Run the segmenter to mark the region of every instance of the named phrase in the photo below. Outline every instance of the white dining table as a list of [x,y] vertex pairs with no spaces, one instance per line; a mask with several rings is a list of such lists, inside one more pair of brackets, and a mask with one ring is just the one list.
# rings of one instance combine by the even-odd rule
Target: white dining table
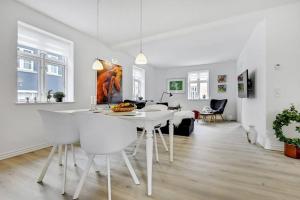
[[[103,111],[95,112],[95,114],[104,114],[117,117],[124,119],[129,120],[136,124],[137,127],[143,127],[146,131],[146,149],[147,171],[147,195],[150,196],[152,195],[152,191],[153,163],[153,134],[155,130],[155,126],[156,126],[169,120],[169,141],[170,149],[169,153],[170,153],[169,158],[170,162],[173,162],[174,155],[173,152],[173,145],[174,129],[173,125],[174,111],[166,110],[168,111],[135,111],[135,114],[125,115],[113,113],[110,111]],[[93,112],[86,109],[78,109],[76,110],[63,110],[58,112],[70,113],[81,112]]]

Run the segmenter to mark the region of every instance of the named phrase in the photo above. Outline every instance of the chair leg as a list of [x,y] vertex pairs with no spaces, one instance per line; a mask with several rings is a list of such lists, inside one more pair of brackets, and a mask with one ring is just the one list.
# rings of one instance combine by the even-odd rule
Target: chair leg
[[41,183],[42,182],[44,177],[51,162],[53,158],[55,152],[57,148],[57,145],[53,146],[53,147],[49,155],[45,164],[39,177],[37,181],[39,183]]
[[108,189],[108,200],[111,200],[111,183],[110,168],[110,157],[111,156],[107,155],[107,181],[108,187],[107,185]]
[[140,183],[134,170],[125,152],[123,151],[121,152],[126,165],[131,175],[133,180],[136,185],[139,185]]
[[224,122],[224,120],[223,115],[221,113],[220,115],[221,117]]
[[158,149],[157,138],[155,130],[153,133],[154,141],[155,152],[156,162],[159,162]]
[[68,152],[68,146],[69,145],[65,144],[64,159],[64,164],[63,179],[62,190],[62,194],[65,194],[66,176],[67,176],[67,168]]
[[[95,161],[93,159],[91,166],[92,168],[93,166],[93,168],[96,173],[100,173],[100,171]],[[89,159],[89,154],[86,153],[86,155]]]
[[92,166],[94,169],[94,170],[96,173],[100,173],[100,171],[94,160],[93,159]]
[[143,139],[144,135],[146,131],[144,128],[141,135],[139,138],[134,151],[132,155],[135,156]]
[[59,157],[59,166],[62,166],[62,157],[63,145],[59,145],[58,151]]
[[75,154],[74,146],[75,145],[71,144],[71,149],[73,157],[73,161],[75,168],[77,166]]
[[166,151],[168,151],[168,147],[165,140],[160,128],[157,129],[162,141],[164,147]]
[[78,199],[79,195],[85,181],[90,169],[93,162],[95,156],[93,155],[89,155],[88,157],[88,161],[85,168],[80,180],[79,184],[78,184],[75,192],[73,198],[74,200],[77,199]]

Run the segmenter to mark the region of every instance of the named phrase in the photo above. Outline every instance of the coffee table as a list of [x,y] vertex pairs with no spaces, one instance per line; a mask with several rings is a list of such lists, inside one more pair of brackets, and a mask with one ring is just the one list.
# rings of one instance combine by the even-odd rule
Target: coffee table
[[[199,114],[203,117],[203,121],[207,122],[211,122],[213,122],[211,121],[216,122],[216,115],[213,113],[212,113],[203,112]],[[208,121],[207,117],[209,117],[209,121]]]

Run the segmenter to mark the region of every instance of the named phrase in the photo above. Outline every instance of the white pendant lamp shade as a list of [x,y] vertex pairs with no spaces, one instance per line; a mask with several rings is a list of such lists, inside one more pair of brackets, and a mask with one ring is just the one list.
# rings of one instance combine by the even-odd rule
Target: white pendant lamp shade
[[135,64],[139,65],[143,65],[147,64],[147,59],[145,55],[141,52],[136,56],[135,63]]
[[100,60],[98,59],[96,59],[93,64],[92,67],[93,70],[103,70],[104,68]]

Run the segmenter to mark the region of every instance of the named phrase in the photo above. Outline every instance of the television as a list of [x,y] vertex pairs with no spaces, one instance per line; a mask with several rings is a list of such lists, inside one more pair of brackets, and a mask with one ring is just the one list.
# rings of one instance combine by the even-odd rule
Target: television
[[237,79],[238,79],[238,97],[243,98],[248,98],[249,94],[250,84],[249,84],[250,82],[248,78],[248,70],[245,70],[244,72],[239,75]]

